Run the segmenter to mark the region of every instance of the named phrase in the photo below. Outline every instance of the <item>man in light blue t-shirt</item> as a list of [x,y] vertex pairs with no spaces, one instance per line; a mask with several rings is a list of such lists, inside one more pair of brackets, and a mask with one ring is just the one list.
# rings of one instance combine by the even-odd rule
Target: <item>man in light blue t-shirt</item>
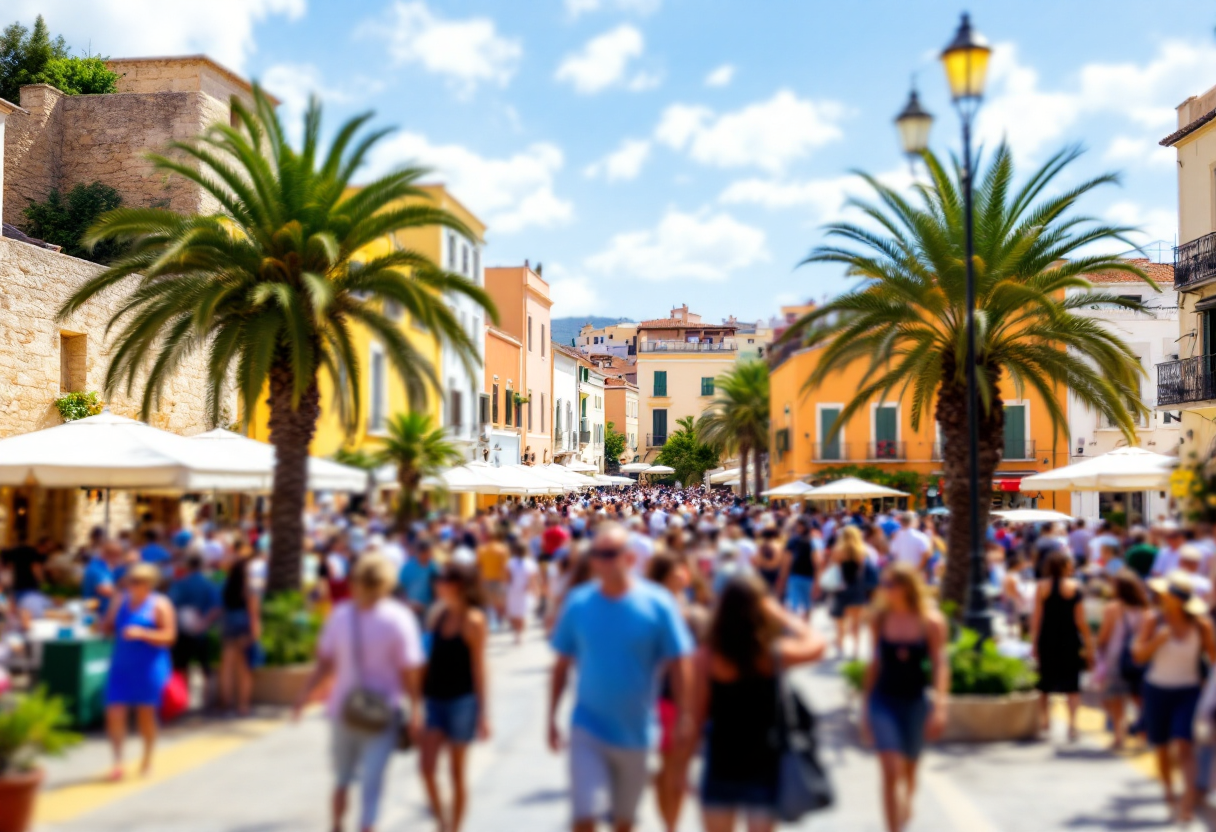
[[599,525],[590,553],[598,581],[575,589],[566,599],[551,640],[558,657],[552,673],[549,718],[549,745],[557,752],[563,745],[556,715],[571,666],[576,666],[578,679],[570,740],[574,832],[593,832],[597,819],[609,814],[616,832],[631,829],[647,779],[647,755],[656,731],[655,711],[661,673],[668,668],[678,712],[677,739],[687,739],[692,729],[690,703],[692,638],[673,598],[665,588],[631,577],[633,556],[628,547],[628,533],[621,525],[612,522]]

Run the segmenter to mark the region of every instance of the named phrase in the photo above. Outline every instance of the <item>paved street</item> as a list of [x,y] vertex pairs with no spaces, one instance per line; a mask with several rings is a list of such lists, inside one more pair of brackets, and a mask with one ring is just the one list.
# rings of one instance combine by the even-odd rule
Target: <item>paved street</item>
[[[295,726],[275,719],[176,729],[162,746],[157,773],[148,781],[133,781],[117,786],[97,783],[95,777],[107,767],[105,747],[98,739],[50,767],[50,790],[43,795],[37,832],[263,832],[325,829],[328,782],[325,722],[317,713]],[[1072,747],[1061,742],[936,748],[927,755],[913,830],[956,830],[960,832],[1035,832],[1058,829],[1139,829],[1165,826],[1165,814],[1145,756],[1117,758],[1102,752],[1107,742],[1098,713],[1087,711],[1082,740]],[[522,649],[497,636],[492,646],[495,738],[472,753],[470,832],[562,830],[568,813],[563,760],[548,753],[542,739],[549,653],[535,629]],[[827,662],[799,677],[823,718],[824,752],[840,794],[837,808],[803,825],[808,829],[880,832],[877,767],[870,754],[856,747],[835,662]],[[397,757],[391,772],[381,828],[391,832],[429,828],[414,755]],[[660,829],[649,795],[642,829]],[[695,810],[686,814],[681,830],[699,827]]]

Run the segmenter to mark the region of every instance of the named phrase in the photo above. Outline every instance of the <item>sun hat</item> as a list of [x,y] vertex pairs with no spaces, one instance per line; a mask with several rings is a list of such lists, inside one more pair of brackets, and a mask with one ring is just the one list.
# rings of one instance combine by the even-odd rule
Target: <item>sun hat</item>
[[1159,596],[1167,594],[1172,595],[1183,602],[1184,610],[1192,615],[1198,616],[1207,615],[1209,608],[1207,603],[1197,596],[1194,583],[1191,574],[1176,568],[1164,577],[1151,579],[1147,583],[1149,588]]
[[1189,561],[1198,563],[1202,562],[1204,556],[1202,551],[1196,545],[1187,543],[1179,547],[1178,554],[1180,561]]

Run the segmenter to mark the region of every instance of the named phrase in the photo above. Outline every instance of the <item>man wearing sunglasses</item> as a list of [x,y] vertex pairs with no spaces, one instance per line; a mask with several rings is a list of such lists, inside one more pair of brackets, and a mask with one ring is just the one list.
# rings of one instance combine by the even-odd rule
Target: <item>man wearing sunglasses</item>
[[690,696],[692,638],[670,593],[660,586],[634,578],[627,530],[619,524],[608,520],[597,527],[590,552],[596,580],[574,590],[567,598],[551,639],[558,656],[550,679],[549,744],[556,753],[564,745],[556,717],[571,666],[577,667],[577,684],[569,745],[574,832],[593,832],[598,818],[611,817],[613,832],[629,832],[634,825],[638,804],[647,780],[647,755],[657,734],[655,711],[661,672],[668,667],[679,714],[677,741],[688,741],[692,731]]

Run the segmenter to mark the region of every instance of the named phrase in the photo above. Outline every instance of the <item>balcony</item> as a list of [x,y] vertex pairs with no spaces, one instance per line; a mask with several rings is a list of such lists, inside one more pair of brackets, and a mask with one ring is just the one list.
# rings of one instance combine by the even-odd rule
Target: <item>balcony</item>
[[1216,277],[1216,231],[1175,248],[1174,279],[1175,288],[1183,291],[1208,282]]
[[662,447],[666,442],[669,435],[665,433],[648,433],[646,436],[646,444],[647,448],[653,448]]
[[637,348],[639,353],[705,353],[710,352],[733,353],[738,351],[737,343],[731,340],[716,343],[702,342],[668,341],[643,341],[639,343]]
[[905,443],[892,440],[879,440],[867,444],[866,453],[866,459],[870,461],[906,461],[907,457]]
[[1183,359],[1157,364],[1157,405],[1175,405],[1216,399],[1216,385],[1213,378],[1213,370],[1216,365],[1216,356],[1202,355]]
[[1007,437],[1004,443],[1003,461],[1018,460],[1032,460],[1036,459],[1035,441],[1031,439],[1021,440],[1014,440]]
[[851,445],[847,443],[834,442],[814,443],[812,447],[812,459],[816,462],[844,462],[851,458]]

